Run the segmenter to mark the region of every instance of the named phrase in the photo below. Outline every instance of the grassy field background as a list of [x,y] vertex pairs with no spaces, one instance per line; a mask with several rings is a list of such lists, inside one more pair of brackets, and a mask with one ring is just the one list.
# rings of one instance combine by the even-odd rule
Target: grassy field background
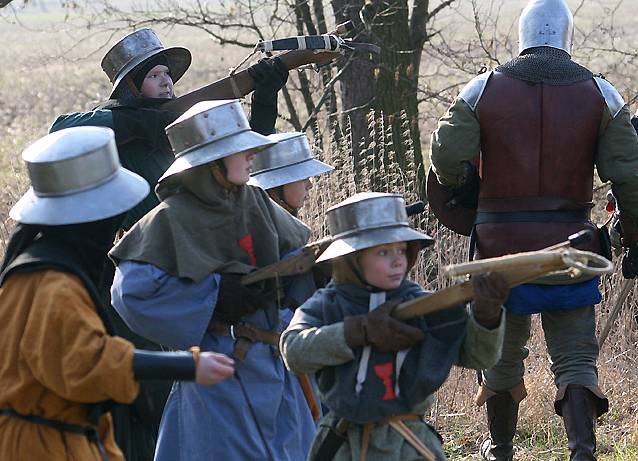
[[[27,145],[46,133],[49,126],[59,114],[88,109],[107,98],[111,86],[99,66],[103,54],[123,33],[83,28],[81,12],[62,8],[53,0],[3,10],[0,20],[3,65],[0,69],[0,219],[4,244],[12,226],[7,212],[28,185],[20,155]],[[612,410],[601,419],[598,429],[600,459],[605,461],[638,460],[638,399],[637,332],[633,315],[636,305],[636,292],[630,296],[600,357],[601,386],[609,395]],[[442,15],[438,24],[442,32],[424,52],[421,84],[428,96],[421,104],[422,144],[426,153],[429,135],[450,100],[481,66],[496,64],[478,44],[471,1],[461,0],[458,7]],[[633,106],[638,91],[636,48],[635,5],[633,1],[569,1],[577,20],[575,58],[596,72],[603,72]],[[566,441],[561,421],[553,412],[554,387],[539,321],[535,318],[526,375],[529,397],[522,403],[517,446],[517,460],[567,460]],[[446,386],[439,391],[437,404],[428,415],[445,438],[450,460],[477,460],[475,452],[486,433],[485,414],[471,403],[476,387],[474,371],[454,369]],[[193,53],[193,66],[175,88],[178,93],[188,91],[225,75],[247,52],[243,49],[218,45],[203,32],[191,28],[176,27],[157,29],[165,45],[186,45]],[[355,182],[346,141],[319,146],[318,155],[337,166],[337,173],[319,180],[303,216],[319,236],[325,231],[324,214],[326,208],[351,193],[370,188],[366,180]],[[516,45],[516,18],[525,1],[511,0],[504,2],[483,0],[476,3],[477,12],[485,27],[484,45],[501,63],[509,59]],[[463,261],[467,242],[439,226],[427,212],[414,223],[438,239],[436,245],[416,269],[414,276],[433,290],[450,283],[436,273],[436,265]],[[387,177],[387,190],[404,193],[409,199],[414,199],[415,179],[413,172],[399,169],[388,146],[386,156],[378,148],[371,151],[367,166],[368,178],[382,170]],[[617,272],[602,281],[604,300],[598,308],[599,325],[604,324],[622,279]],[[596,209],[599,219],[604,219],[604,204],[601,198]],[[290,129],[281,120],[277,128]],[[602,185],[597,197],[602,197],[606,188]],[[383,126],[372,127],[383,134]],[[451,64],[457,60],[464,65]]]

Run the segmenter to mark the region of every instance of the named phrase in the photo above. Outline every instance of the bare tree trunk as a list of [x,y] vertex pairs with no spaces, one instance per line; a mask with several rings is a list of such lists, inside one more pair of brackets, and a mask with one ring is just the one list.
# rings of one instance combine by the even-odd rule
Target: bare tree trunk
[[[367,56],[351,56],[348,66],[344,69],[340,83],[342,106],[344,112],[350,119],[353,158],[356,170],[360,160],[361,144],[367,145],[370,139],[366,115],[370,108],[375,95],[374,77],[376,65]],[[332,0],[331,2],[336,22],[340,23],[350,20],[357,26],[357,30],[362,30],[362,26],[359,12],[363,6],[363,0]],[[357,40],[371,42],[370,38],[365,32],[360,32],[357,36]]]
[[[406,167],[406,145],[403,141],[408,135],[412,142],[415,158],[418,164],[422,163],[421,154],[420,133],[418,123],[418,111],[417,94],[418,74],[415,68],[415,60],[417,60],[416,66],[420,65],[421,47],[417,49],[410,32],[410,22],[407,0],[392,0],[367,2],[361,16],[370,21],[369,27],[376,43],[383,44],[381,62],[376,72],[375,87],[375,97],[371,107],[383,115],[386,125],[392,127],[391,133],[397,159],[402,167]],[[405,127],[400,115],[404,110],[409,122],[409,133],[403,133]]]
[[[370,141],[365,113],[371,110],[382,116],[385,125],[391,127],[393,149],[401,166],[405,167],[408,163],[406,156],[408,149],[413,149],[415,163],[419,166],[423,164],[418,116],[418,79],[423,48],[430,37],[427,30],[428,24],[438,13],[451,5],[456,0],[442,0],[431,10],[430,0],[412,0],[411,15],[408,0],[331,0],[332,5],[337,21],[353,20],[361,31],[358,40],[375,43],[381,47],[383,53],[376,63],[365,57],[355,57],[341,79],[341,88],[344,112],[350,116],[352,125],[353,151],[357,161],[361,140]],[[401,115],[402,111],[407,119],[407,126]],[[404,142],[408,136],[411,142]]]
[[[403,137],[401,120],[399,114],[404,109],[410,119],[410,136],[415,149],[415,157],[420,163],[420,135],[418,127],[417,78],[413,61],[416,54],[412,43],[409,29],[407,0],[375,1],[365,3],[361,0],[331,0],[337,21],[353,20],[358,26],[358,30],[366,30],[357,37],[362,41],[369,41],[381,46],[382,54],[377,63],[363,56],[354,58],[348,69],[344,73],[341,82],[341,91],[344,110],[351,119],[355,161],[358,161],[359,145],[363,140],[366,144],[370,140],[366,115],[369,110],[374,110],[383,115],[386,123],[392,125],[392,137],[394,141],[394,149],[401,164],[405,165],[405,144],[401,142]],[[361,16],[367,22],[362,25]]]

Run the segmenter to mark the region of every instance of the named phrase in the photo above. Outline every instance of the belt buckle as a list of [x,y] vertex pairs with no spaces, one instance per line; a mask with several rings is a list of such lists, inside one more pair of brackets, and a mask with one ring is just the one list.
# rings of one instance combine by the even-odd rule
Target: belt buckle
[[234,324],[231,324],[229,328],[229,332],[232,339],[236,341],[237,339],[235,335],[235,333]]

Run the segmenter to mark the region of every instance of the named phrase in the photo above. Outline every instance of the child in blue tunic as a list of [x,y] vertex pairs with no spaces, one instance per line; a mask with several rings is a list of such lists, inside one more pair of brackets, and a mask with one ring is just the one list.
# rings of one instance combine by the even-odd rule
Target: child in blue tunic
[[[312,187],[311,178],[333,171],[333,167],[314,158],[308,139],[305,134],[298,132],[272,134],[267,136],[278,143],[263,151],[255,160],[249,184],[261,187],[267,192],[271,199],[296,218],[307,198]],[[285,302],[280,312],[280,330],[283,331],[288,325],[296,308],[312,296],[318,287],[326,284],[324,273],[309,272],[287,278]],[[314,380],[305,375],[299,375],[314,418],[318,420],[321,416],[321,408]],[[299,251],[295,251],[285,257],[295,256]]]
[[[236,358],[236,376],[212,391],[201,386],[175,384],[164,411],[155,460],[305,460],[315,431],[315,425],[296,377],[285,369],[277,349],[278,291],[274,283],[244,287],[240,281],[243,274],[278,261],[281,256],[305,244],[310,232],[303,224],[271,201],[262,189],[245,185],[255,153],[272,142],[248,129],[248,123],[237,101],[199,103],[166,130],[178,157],[161,180],[157,190],[162,202],[134,226],[110,253],[118,265],[112,289],[113,305],[132,330],[167,347],[180,349],[189,344],[199,344],[202,350],[222,351]],[[215,132],[207,126],[209,122],[216,127]]]
[[419,285],[406,279],[406,274],[414,264],[420,250],[432,242],[430,237],[409,227],[403,199],[393,194],[366,193],[357,195],[328,210],[328,224],[335,239],[318,260],[333,262],[332,281],[325,289],[320,290],[297,310],[287,330],[282,334],[281,347],[287,366],[296,373],[316,373],[322,399],[331,410],[321,423],[309,458],[316,460],[445,460],[442,444],[435,431],[423,421],[422,416],[433,400],[433,394],[444,382],[454,364],[477,369],[489,366],[498,360],[503,337],[502,304],[508,293],[507,283],[497,274],[472,277],[476,298],[469,310],[464,304],[402,323],[389,315],[400,302],[427,294]]
[[[312,187],[312,181],[314,177],[333,171],[333,167],[314,158],[308,139],[305,134],[297,132],[271,134],[268,137],[277,143],[266,149],[255,159],[249,185],[259,186],[267,192],[270,198],[296,218],[299,212],[304,205]],[[292,316],[292,312],[316,291],[318,278],[315,273],[308,273],[288,278],[286,297],[288,304],[281,312],[282,330],[287,326]],[[325,282],[322,278],[319,282],[319,286],[323,286]],[[289,256],[298,253],[293,251]]]

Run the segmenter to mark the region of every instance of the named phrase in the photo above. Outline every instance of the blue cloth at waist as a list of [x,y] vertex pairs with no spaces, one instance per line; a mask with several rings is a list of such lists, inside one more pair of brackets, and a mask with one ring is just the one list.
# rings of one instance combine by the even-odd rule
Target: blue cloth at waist
[[567,285],[552,285],[524,284],[511,289],[509,297],[504,305],[508,312],[521,315],[538,313],[546,311],[567,310],[579,308],[599,303],[602,298],[599,289],[599,276],[588,281]]

